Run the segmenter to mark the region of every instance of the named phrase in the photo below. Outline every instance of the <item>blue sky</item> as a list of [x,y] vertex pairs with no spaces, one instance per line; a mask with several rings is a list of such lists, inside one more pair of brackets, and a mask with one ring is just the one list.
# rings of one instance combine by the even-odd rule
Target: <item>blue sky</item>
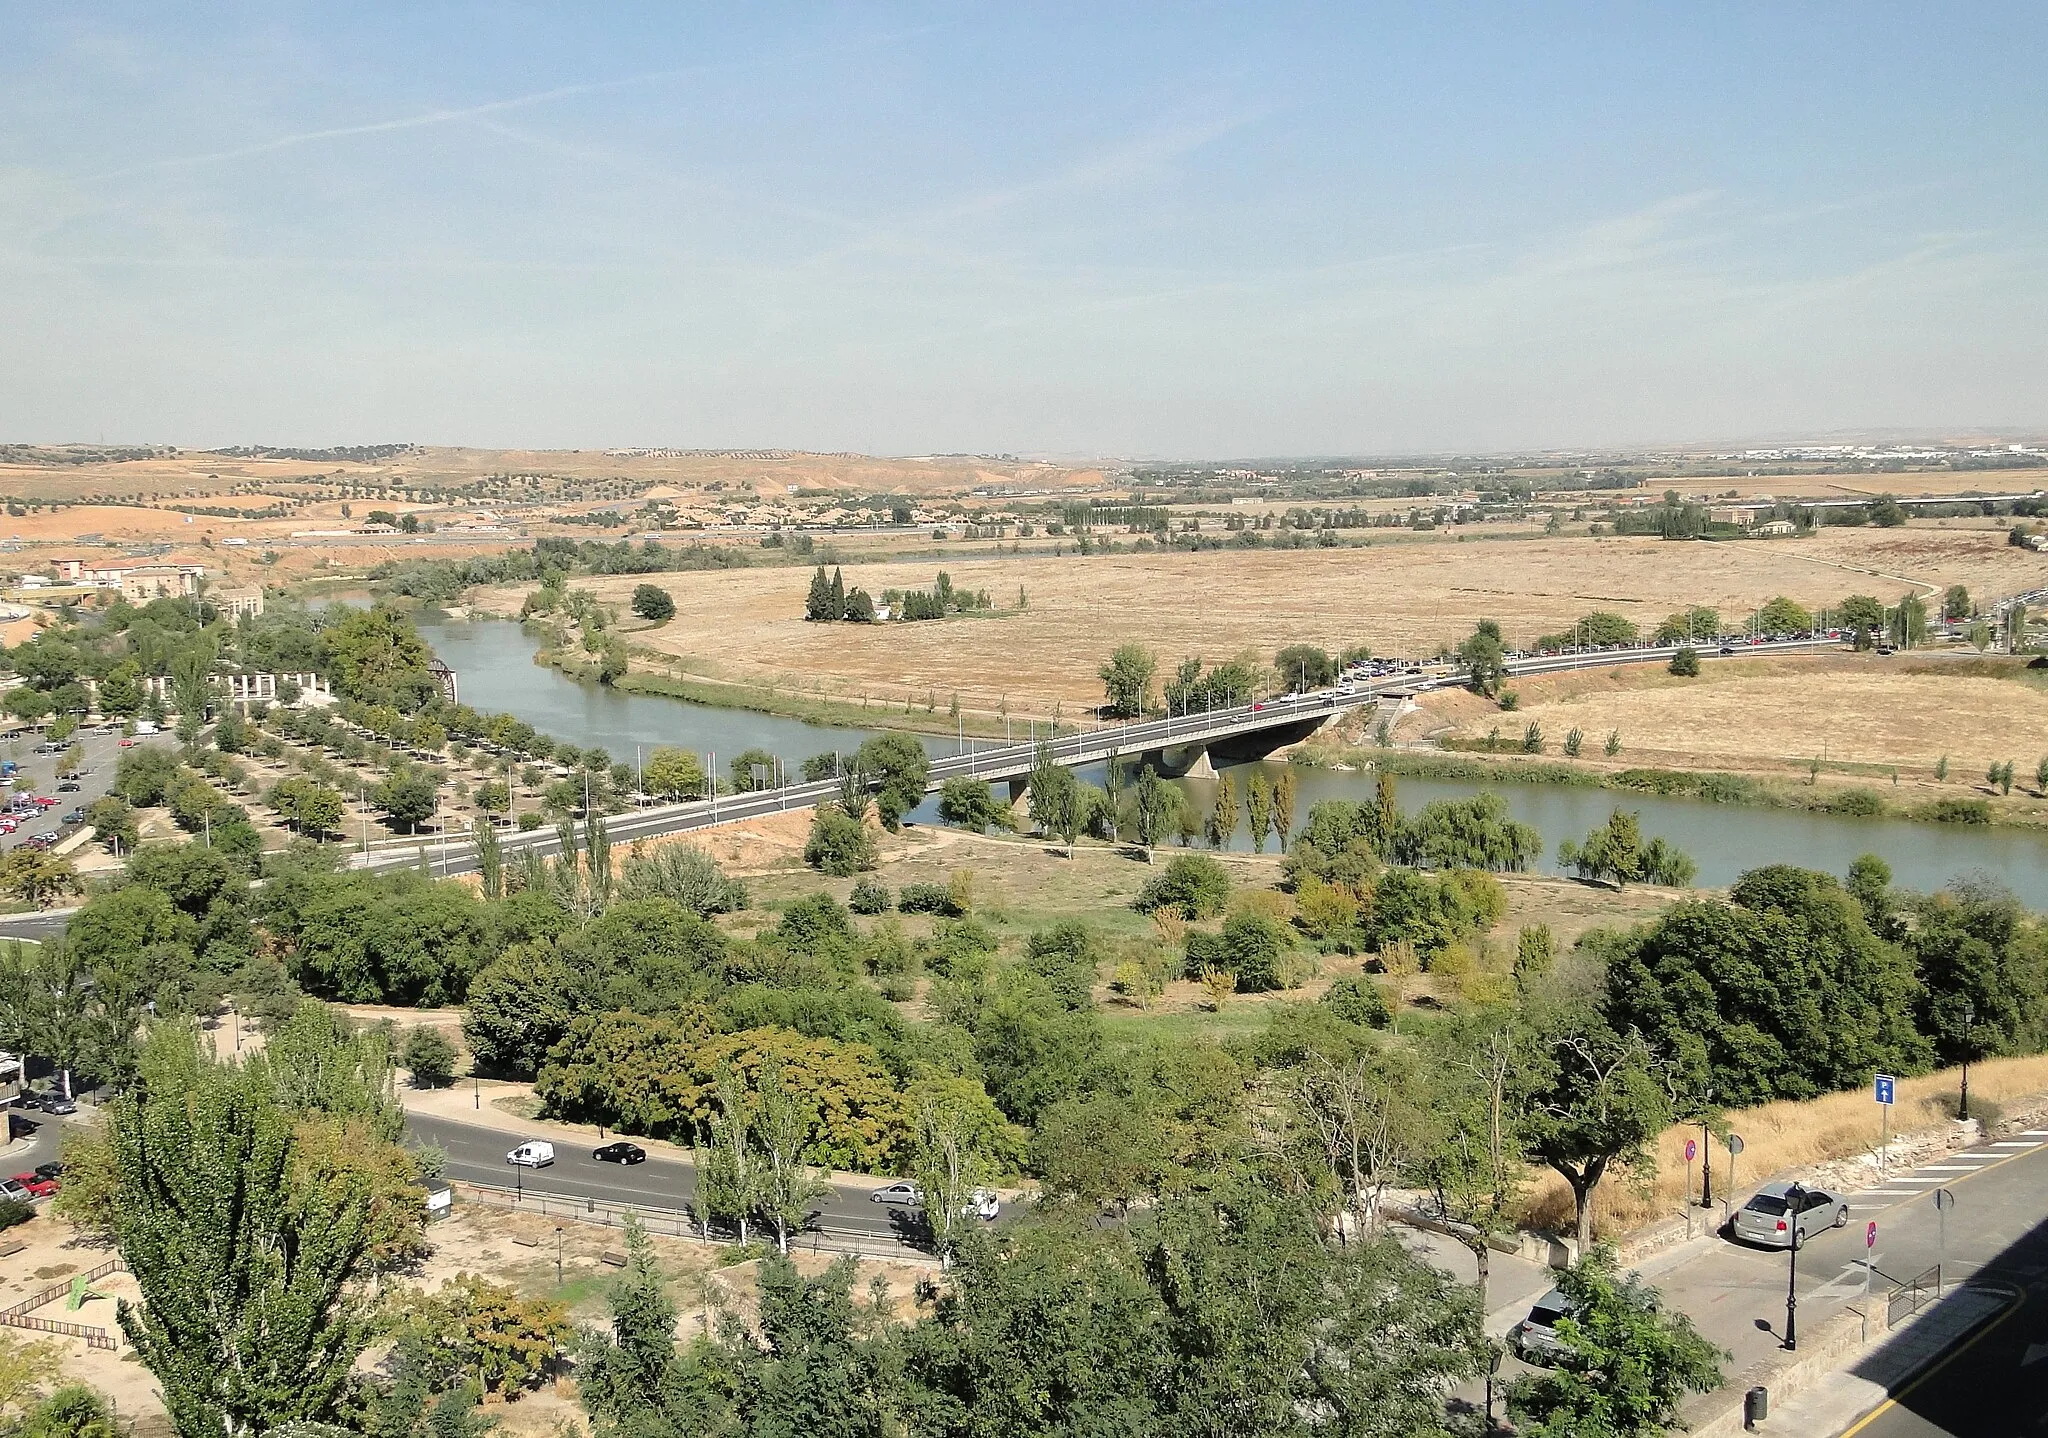
[[391,440],[518,446],[670,445],[1183,456],[1323,454],[1681,442],[1856,429],[2048,428],[2048,6],[2025,4],[807,5],[5,4],[0,113],[0,439],[305,444]]

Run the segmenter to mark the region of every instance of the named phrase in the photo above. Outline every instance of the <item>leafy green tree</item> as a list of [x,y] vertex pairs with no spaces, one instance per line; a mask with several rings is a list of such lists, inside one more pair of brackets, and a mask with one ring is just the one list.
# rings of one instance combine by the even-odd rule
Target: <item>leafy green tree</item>
[[1890,610],[1887,621],[1887,635],[1893,644],[1902,648],[1917,647],[1926,641],[1928,630],[1928,616],[1925,602],[1916,592],[1905,596]]
[[1488,697],[1497,696],[1505,677],[1505,651],[1499,626],[1495,621],[1481,620],[1472,635],[1459,645],[1458,659],[1467,671],[1469,685],[1477,692]]
[[161,748],[145,746],[124,751],[118,762],[112,791],[139,808],[157,807],[163,803],[171,787],[180,776],[180,766],[173,755]]
[[540,1069],[553,1045],[565,1036],[576,1016],[597,1007],[598,997],[593,977],[558,957],[551,945],[515,943],[474,977],[469,987],[462,1026],[477,1069],[493,1075],[530,1080]]
[[757,1191],[760,1210],[775,1232],[779,1251],[787,1255],[790,1230],[805,1223],[814,1202],[832,1190],[824,1175],[807,1163],[813,1119],[802,1099],[784,1083],[781,1061],[771,1054],[761,1060],[755,1079],[753,1136],[759,1150]]
[[1968,588],[1960,583],[1947,587],[1942,604],[1942,617],[1945,621],[1954,622],[1965,620],[1971,617],[1974,608]]
[[1658,645],[1682,644],[1689,645],[1714,638],[1721,633],[1720,615],[1716,609],[1705,606],[1693,606],[1669,615],[1661,622],[1654,634],[1652,642]]
[[0,891],[41,910],[58,896],[78,891],[80,883],[75,867],[69,859],[44,850],[17,846],[0,855]]
[[420,1024],[409,1030],[403,1047],[402,1062],[411,1074],[414,1087],[425,1089],[446,1087],[453,1082],[456,1052],[453,1044],[439,1028],[429,1024]]
[[1585,879],[1611,881],[1618,890],[1631,882],[1644,882],[1675,887],[1689,887],[1697,871],[1692,859],[1658,837],[1643,841],[1638,813],[1615,808],[1606,825],[1589,833],[1583,843],[1561,841],[1558,861]]
[[1254,852],[1263,853],[1273,814],[1273,798],[1271,785],[1262,772],[1255,771],[1248,777],[1246,785],[1246,808]]
[[1509,1390],[1509,1410],[1530,1438],[1648,1438],[1680,1426],[1679,1407],[1686,1394],[1710,1392],[1722,1382],[1721,1364],[1729,1357],[1697,1332],[1688,1316],[1660,1305],[1657,1292],[1632,1275],[1622,1278],[1610,1249],[1596,1249],[1558,1278],[1570,1310],[1557,1326],[1562,1349],[1549,1371],[1525,1376]]
[[690,750],[661,745],[648,756],[643,769],[643,782],[647,793],[672,802],[701,797],[707,793],[707,780],[698,755]]
[[1688,644],[1680,647],[1674,654],[1668,667],[1671,674],[1681,677],[1697,677],[1700,672],[1700,660],[1698,652]]
[[746,910],[750,898],[745,883],[730,878],[705,849],[680,841],[629,856],[619,877],[619,896],[628,901],[653,898],[668,899],[701,918]]
[[1058,837],[1066,844],[1070,858],[1084,821],[1081,784],[1072,771],[1056,761],[1050,743],[1040,743],[1027,784],[1027,801],[1032,821],[1047,837]]
[[839,606],[834,606],[832,588],[823,566],[819,564],[813,575],[806,601],[805,620],[815,622],[835,621],[843,617],[843,599]]
[[1104,717],[1129,719],[1142,716],[1151,706],[1153,682],[1158,668],[1157,658],[1151,651],[1136,643],[1128,643],[1118,647],[1098,670],[1105,692]]
[[438,783],[430,770],[408,764],[396,769],[370,792],[371,801],[385,814],[387,821],[409,833],[414,833],[438,811]]
[[1148,766],[1141,770],[1132,792],[1132,806],[1135,832],[1139,842],[1149,853],[1177,824],[1182,801],[1179,791],[1166,783],[1152,767]]
[[1871,524],[1885,528],[1902,526],[1906,521],[1906,512],[1895,496],[1884,492],[1868,506]]
[[1809,632],[1815,627],[1813,613],[1785,596],[1780,595],[1767,602],[1757,613],[1754,620],[1755,631],[1761,634],[1801,634]]
[[943,821],[981,834],[992,828],[1007,829],[1015,826],[1009,806],[995,797],[986,781],[965,776],[950,779],[942,786],[938,809],[939,816]]
[[891,733],[874,737],[863,743],[856,756],[856,764],[876,785],[874,799],[877,812],[885,828],[894,834],[900,827],[902,818],[923,800],[930,770],[929,756],[916,740],[905,734]]
[[96,840],[118,850],[133,851],[139,842],[139,832],[130,802],[116,794],[110,794],[93,802],[87,809],[87,818],[93,827]]
[[1282,648],[1275,655],[1274,668],[1285,689],[1302,692],[1328,686],[1336,681],[1338,665],[1325,650],[1313,645],[1297,644]]
[[729,771],[732,790],[735,794],[776,787],[781,770],[780,760],[772,752],[757,747],[747,749],[730,761]]
[[630,602],[633,613],[642,618],[657,623],[662,623],[674,617],[675,609],[673,598],[667,590],[652,584],[640,584],[633,589]]
[[1876,598],[1865,595],[1851,595],[1840,602],[1835,611],[1836,622],[1850,632],[1854,646],[1858,649],[1869,649],[1885,626],[1884,606]]
[[268,797],[269,805],[301,834],[318,835],[338,828],[344,812],[344,802],[339,793],[318,781],[298,776],[288,776],[275,783]]
[[1238,797],[1234,779],[1229,774],[1219,775],[1213,808],[1205,826],[1205,837],[1211,848],[1225,848],[1236,831],[1238,816]]
[[1933,1044],[1935,1060],[1946,1065],[1989,1056],[2038,1051],[2048,1033],[2048,937],[2028,918],[2010,893],[1991,885],[1960,881],[1919,904],[1905,941],[1918,973],[1917,1026]]
[[1603,745],[1603,752],[1607,757],[1612,758],[1618,755],[1622,748],[1622,742],[1618,730],[1611,730]]
[[244,1438],[296,1421],[329,1421],[346,1392],[351,1368],[375,1330],[367,1304],[356,1285],[369,1253],[371,1189],[359,1176],[309,1183],[295,1167],[299,1114],[279,1097],[266,1064],[218,1064],[202,1055],[192,1029],[166,1025],[154,1034],[144,1058],[145,1082],[116,1100],[107,1126],[115,1188],[114,1239],[141,1292],[141,1304],[120,1303],[120,1326],[161,1388],[174,1430],[183,1438]]
[[1673,1105],[1662,1078],[1662,1067],[1638,1032],[1617,1033],[1589,1000],[1568,998],[1537,1014],[1535,1031],[1520,1057],[1516,1077],[1517,1103],[1523,1115],[1523,1134],[1530,1153],[1560,1174],[1574,1196],[1578,1252],[1589,1253],[1592,1241],[1592,1194],[1613,1167],[1641,1168],[1655,1164],[1650,1142],[1672,1121]]

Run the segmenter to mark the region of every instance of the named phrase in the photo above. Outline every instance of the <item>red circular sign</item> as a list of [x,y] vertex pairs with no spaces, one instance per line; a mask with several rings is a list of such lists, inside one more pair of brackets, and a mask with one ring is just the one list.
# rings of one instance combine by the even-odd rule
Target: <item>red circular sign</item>
[[1874,1221],[1870,1221],[1866,1229],[1866,1248],[1873,1248],[1876,1241],[1878,1224]]
[[1697,1155],[1697,1142],[1688,1138],[1685,1145],[1685,1160],[1689,1163],[1694,1161]]

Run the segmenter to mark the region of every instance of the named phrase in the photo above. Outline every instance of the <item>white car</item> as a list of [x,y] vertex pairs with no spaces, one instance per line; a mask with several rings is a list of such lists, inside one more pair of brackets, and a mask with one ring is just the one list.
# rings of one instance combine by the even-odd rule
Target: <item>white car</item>
[[554,1161],[554,1149],[552,1143],[544,1141],[530,1141],[520,1145],[507,1154],[506,1161],[511,1165],[536,1169],[552,1165]]
[[[921,1208],[924,1203],[919,1186],[909,1181],[899,1181],[871,1192],[871,1200],[905,1208]],[[959,1209],[962,1216],[976,1216],[986,1220],[998,1218],[1000,1211],[1000,1198],[993,1191],[985,1188],[976,1188]]]

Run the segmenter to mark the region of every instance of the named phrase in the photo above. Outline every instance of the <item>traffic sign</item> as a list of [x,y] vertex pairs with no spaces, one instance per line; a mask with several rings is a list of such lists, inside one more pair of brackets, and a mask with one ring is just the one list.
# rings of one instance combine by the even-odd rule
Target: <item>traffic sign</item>
[[1740,1136],[1731,1134],[1728,1138],[1727,1143],[1731,1155],[1738,1155],[1744,1151],[1745,1144]]
[[1881,1105],[1890,1106],[1894,1103],[1896,1079],[1892,1076],[1879,1074],[1874,1081],[1875,1101]]
[[1870,1221],[1866,1229],[1866,1249],[1874,1248],[1877,1236],[1878,1226],[1875,1221]]
[[1694,1161],[1697,1155],[1697,1142],[1689,1138],[1685,1144],[1684,1157],[1688,1164]]

